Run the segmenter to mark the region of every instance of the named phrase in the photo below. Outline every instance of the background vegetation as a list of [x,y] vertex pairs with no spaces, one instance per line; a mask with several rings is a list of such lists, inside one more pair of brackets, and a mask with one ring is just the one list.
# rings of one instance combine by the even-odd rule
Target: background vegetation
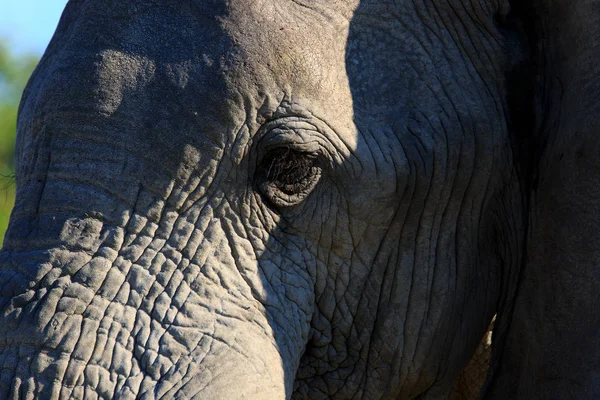
[[7,40],[0,39],[0,247],[3,242],[11,211],[14,204],[15,190],[14,167],[14,146],[16,134],[16,121],[18,107],[22,92],[39,59],[39,55],[27,54],[17,54],[12,51]]

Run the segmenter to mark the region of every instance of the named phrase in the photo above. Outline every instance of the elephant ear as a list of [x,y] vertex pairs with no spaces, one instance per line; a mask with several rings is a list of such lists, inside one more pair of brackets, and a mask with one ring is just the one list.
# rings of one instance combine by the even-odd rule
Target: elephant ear
[[531,25],[532,57],[537,74],[535,104],[536,127],[531,135],[530,161],[530,191],[529,224],[524,254],[524,263],[515,299],[499,314],[505,318],[504,330],[497,332],[499,340],[494,351],[491,374],[483,395],[484,399],[600,399],[600,0],[529,0],[528,21]]

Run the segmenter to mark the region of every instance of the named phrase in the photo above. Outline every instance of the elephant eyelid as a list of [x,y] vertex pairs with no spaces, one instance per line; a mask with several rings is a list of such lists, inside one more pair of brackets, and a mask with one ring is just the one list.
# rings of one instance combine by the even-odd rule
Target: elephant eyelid
[[258,155],[260,159],[264,159],[267,154],[274,151],[280,151],[277,149],[284,149],[292,151],[313,159],[317,159],[322,168],[333,168],[333,155],[324,142],[320,137],[318,132],[305,130],[297,131],[290,129],[284,130],[274,130],[266,134],[261,141]]
[[266,133],[262,140],[261,147],[266,151],[276,148],[287,147],[300,152],[311,153],[316,153],[322,150],[318,138],[318,132],[304,129],[296,129],[285,127],[278,127]]

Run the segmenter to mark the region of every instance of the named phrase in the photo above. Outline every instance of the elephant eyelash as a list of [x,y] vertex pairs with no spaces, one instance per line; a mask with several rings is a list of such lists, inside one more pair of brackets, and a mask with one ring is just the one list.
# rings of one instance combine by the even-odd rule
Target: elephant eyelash
[[268,164],[266,171],[267,178],[284,186],[294,184],[305,180],[310,174],[312,168],[316,157],[311,154],[307,154],[292,150],[288,148],[283,148],[271,151],[265,163]]
[[318,154],[295,150],[289,147],[282,147],[269,150],[259,165],[258,174],[258,187],[261,192],[274,205],[280,207],[292,206],[298,204],[307,197],[317,184],[321,175],[322,169],[319,160]]

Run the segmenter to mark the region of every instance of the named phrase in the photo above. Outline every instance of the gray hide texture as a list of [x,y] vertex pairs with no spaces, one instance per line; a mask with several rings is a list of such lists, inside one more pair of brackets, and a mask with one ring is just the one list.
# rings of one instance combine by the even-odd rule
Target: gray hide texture
[[[497,313],[493,366],[484,393],[491,398],[553,398],[519,382],[514,372],[540,368],[514,343],[531,332],[529,348],[549,345],[529,329],[539,320],[526,307],[541,307],[526,296],[551,296],[550,289],[530,287],[543,261],[530,268],[523,261],[545,252],[544,225],[547,203],[529,203],[537,152],[528,152],[547,109],[533,103],[557,92],[533,94],[535,78],[525,66],[529,57],[545,47],[526,42],[551,32],[559,14],[551,0],[512,10],[508,0],[130,0],[70,0],[51,43],[24,93],[18,122],[17,159],[17,200],[0,259],[0,398],[21,399],[363,399],[368,400],[474,398],[487,368],[489,345],[476,353],[484,358],[472,379],[458,378]],[[560,125],[567,131],[578,107]],[[555,17],[538,20],[538,7]],[[529,204],[539,204],[539,213],[528,216]],[[537,229],[526,236],[529,219]],[[569,393],[567,383],[554,393]]]

